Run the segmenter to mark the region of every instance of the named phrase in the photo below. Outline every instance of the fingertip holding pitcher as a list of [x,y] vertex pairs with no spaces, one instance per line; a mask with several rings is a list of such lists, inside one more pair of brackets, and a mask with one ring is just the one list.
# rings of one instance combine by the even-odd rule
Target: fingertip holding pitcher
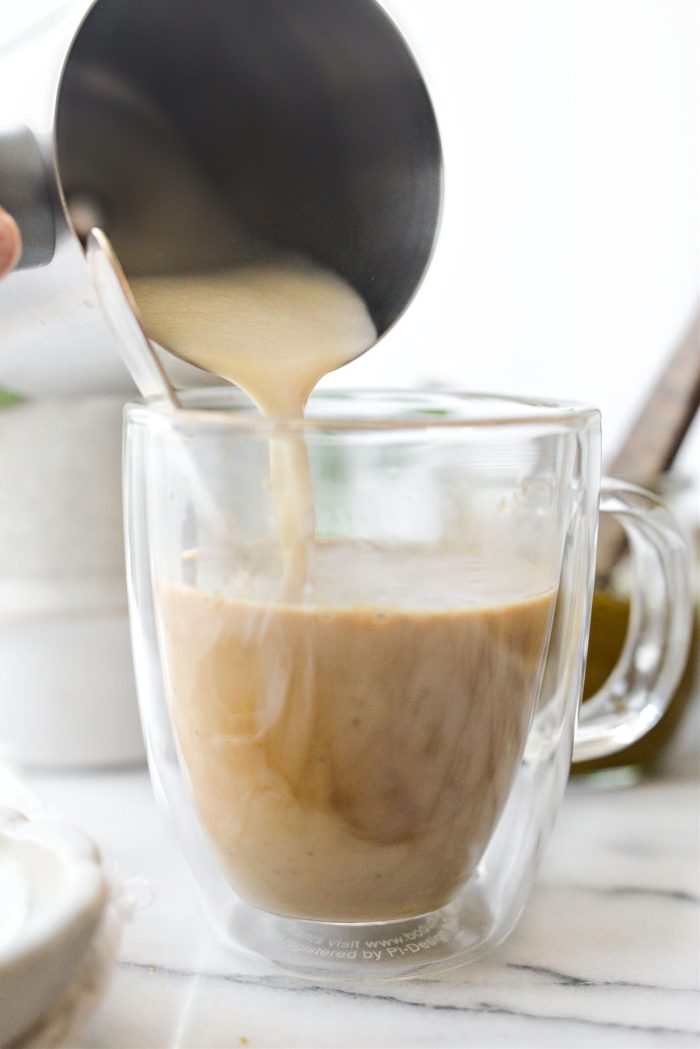
[[18,225],[13,217],[0,206],[0,278],[4,277],[14,269],[22,253],[22,240]]

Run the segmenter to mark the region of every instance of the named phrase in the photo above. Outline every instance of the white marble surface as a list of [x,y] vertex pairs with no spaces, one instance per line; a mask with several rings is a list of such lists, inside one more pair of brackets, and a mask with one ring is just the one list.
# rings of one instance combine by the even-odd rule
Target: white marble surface
[[660,776],[623,791],[570,787],[531,902],[517,931],[489,959],[441,978],[375,986],[320,987],[256,968],[243,957],[229,955],[215,945],[183,864],[158,817],[145,771],[33,776],[33,784],[52,808],[93,834],[119,879],[136,879],[142,902],[124,936],[119,964],[107,999],[91,1020],[76,1049],[226,1049],[270,1047],[519,1046],[673,1047],[700,1045],[699,949],[700,939],[700,788],[698,780],[698,709],[684,730],[682,741]]

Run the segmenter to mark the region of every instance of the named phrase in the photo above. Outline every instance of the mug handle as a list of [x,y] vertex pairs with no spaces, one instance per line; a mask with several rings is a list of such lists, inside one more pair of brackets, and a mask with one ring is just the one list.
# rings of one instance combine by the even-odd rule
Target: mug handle
[[692,611],[691,580],[692,569],[689,546],[678,525],[663,503],[644,489],[613,479],[604,479],[601,488],[600,513],[612,513],[624,528],[631,547],[633,571],[629,628],[619,660],[603,687],[580,707],[573,752],[573,763],[605,758],[636,743],[658,723],[668,706],[685,667],[690,639]]

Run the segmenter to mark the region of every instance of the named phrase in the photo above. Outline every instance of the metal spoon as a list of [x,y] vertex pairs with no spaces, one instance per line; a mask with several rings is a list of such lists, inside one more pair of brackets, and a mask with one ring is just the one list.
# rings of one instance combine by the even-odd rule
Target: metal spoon
[[182,407],[176,392],[144,330],[138,309],[122,267],[107,235],[100,229],[96,227],[88,234],[86,247],[87,257],[96,291],[105,316],[115,336],[119,352],[137,387],[145,400],[166,399],[175,410]]
[[[93,228],[87,238],[86,247],[88,261],[100,304],[114,335],[119,352],[139,391],[146,401],[166,400],[173,409],[180,411],[182,404],[142,325],[140,314],[122,267],[107,235],[98,228]],[[181,470],[186,474],[195,497],[194,503],[202,507],[204,517],[222,534],[227,530],[217,503],[209,491],[202,475],[191,455],[181,447],[179,461]],[[182,545],[194,553],[197,548],[197,522],[187,521],[191,533]],[[193,569],[189,581],[194,584],[196,577]]]

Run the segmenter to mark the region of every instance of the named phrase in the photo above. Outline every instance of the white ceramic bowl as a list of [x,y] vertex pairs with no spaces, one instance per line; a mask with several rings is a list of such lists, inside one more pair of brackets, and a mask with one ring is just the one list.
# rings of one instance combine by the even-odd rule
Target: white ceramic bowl
[[13,810],[0,808],[0,1047],[8,1046],[38,1023],[60,999],[71,983],[94,935],[107,901],[107,885],[97,850],[89,838],[68,825],[55,821],[30,822]]

